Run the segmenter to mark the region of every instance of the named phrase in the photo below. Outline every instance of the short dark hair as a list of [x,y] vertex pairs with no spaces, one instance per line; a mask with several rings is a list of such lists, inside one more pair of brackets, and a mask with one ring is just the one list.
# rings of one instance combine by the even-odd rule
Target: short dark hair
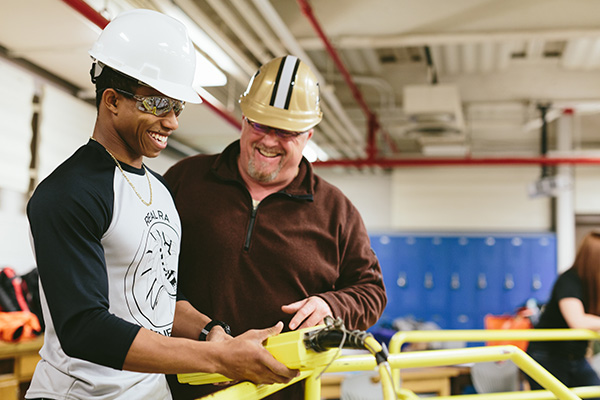
[[92,82],[95,83],[96,89],[96,106],[98,110],[104,91],[109,88],[120,89],[133,93],[140,85],[137,80],[129,76],[119,72],[107,66],[103,66],[102,71],[98,77],[94,77],[95,64],[93,64],[90,73],[92,77]]

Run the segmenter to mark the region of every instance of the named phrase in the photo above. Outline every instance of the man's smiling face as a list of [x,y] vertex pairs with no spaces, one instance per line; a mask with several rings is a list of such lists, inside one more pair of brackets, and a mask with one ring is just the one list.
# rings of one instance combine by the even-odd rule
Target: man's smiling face
[[253,128],[245,118],[243,122],[240,143],[241,150],[239,164],[246,176],[258,183],[272,185],[288,184],[293,180],[297,173],[302,156],[302,152],[312,134],[312,130],[304,134],[283,138],[273,132],[263,133]]

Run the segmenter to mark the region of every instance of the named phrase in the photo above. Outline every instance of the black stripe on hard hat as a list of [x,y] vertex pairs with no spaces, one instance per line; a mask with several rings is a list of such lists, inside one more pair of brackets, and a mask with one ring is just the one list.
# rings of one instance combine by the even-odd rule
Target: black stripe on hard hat
[[291,98],[292,92],[293,86],[294,88],[295,79],[299,66],[300,62],[299,58],[294,65],[294,71],[293,69],[292,76],[294,77],[294,81],[291,85],[291,87],[286,98],[285,106],[284,107],[285,109],[289,109],[289,105]]
[[295,82],[296,73],[298,69],[300,61],[296,56],[287,56],[283,58],[278,70],[270,102],[270,105],[279,108],[288,109]]

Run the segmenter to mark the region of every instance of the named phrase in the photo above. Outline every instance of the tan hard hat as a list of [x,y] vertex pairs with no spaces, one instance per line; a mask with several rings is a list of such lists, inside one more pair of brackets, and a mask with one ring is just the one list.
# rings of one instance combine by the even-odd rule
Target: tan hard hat
[[322,120],[322,112],[320,106],[319,85],[315,76],[307,65],[295,56],[290,55],[274,59],[263,65],[257,72],[250,81],[247,90],[240,96],[240,105],[243,113],[248,119],[261,124],[290,131],[306,131],[312,128]]

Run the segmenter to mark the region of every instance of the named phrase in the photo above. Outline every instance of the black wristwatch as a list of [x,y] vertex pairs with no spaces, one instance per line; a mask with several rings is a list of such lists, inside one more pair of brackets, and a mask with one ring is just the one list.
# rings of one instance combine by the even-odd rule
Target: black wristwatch
[[202,330],[198,338],[199,341],[205,341],[207,337],[207,336],[213,327],[218,325],[222,327],[226,334],[231,335],[231,330],[229,326],[229,325],[222,321],[216,320],[211,320]]

